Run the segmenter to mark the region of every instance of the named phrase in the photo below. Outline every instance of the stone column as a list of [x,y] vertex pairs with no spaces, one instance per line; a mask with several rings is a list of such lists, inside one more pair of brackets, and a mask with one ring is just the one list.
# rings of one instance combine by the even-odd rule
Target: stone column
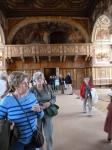
[[112,24],[108,27],[109,29],[109,33],[112,34]]

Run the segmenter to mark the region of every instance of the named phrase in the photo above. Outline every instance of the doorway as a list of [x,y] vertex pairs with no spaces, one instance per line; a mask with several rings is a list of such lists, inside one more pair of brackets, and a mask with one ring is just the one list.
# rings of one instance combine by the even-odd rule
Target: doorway
[[47,82],[48,84],[49,82],[49,77],[55,75],[56,75],[56,68],[44,68],[44,75]]

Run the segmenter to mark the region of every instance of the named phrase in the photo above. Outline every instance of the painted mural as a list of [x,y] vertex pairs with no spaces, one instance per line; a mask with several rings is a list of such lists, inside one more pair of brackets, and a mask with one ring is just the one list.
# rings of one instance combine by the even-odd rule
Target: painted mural
[[102,28],[104,29],[97,28],[97,29],[95,37],[95,41],[110,41],[110,38],[109,29],[106,29]]
[[94,10],[91,15],[89,19],[90,29],[90,33],[92,33],[92,31],[94,24],[99,16],[103,14],[104,12],[105,11],[112,15],[112,0],[100,0],[98,4],[95,6]]
[[[18,31],[14,37],[12,41],[12,44],[53,44],[55,43],[58,44],[59,42],[58,38],[62,39],[61,43],[85,43],[85,40],[83,36],[80,31],[76,28],[68,24],[57,22],[42,22],[40,23],[30,24],[25,26]],[[51,43],[52,39],[50,38],[53,38],[54,43],[52,43]]]

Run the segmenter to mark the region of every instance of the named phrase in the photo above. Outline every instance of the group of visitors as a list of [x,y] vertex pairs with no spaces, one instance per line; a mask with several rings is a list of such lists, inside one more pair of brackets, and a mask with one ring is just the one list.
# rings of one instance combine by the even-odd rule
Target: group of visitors
[[66,85],[67,91],[68,96],[69,95],[73,95],[72,84],[72,79],[69,72],[68,72],[65,78],[64,80],[64,78],[61,74],[58,76],[60,77],[58,77],[54,75],[55,76],[50,76],[48,84],[52,87],[51,88],[54,92],[58,92],[59,88],[61,90],[61,94],[64,94],[65,87]]
[[[50,80],[49,84],[46,84],[45,81],[44,74],[41,72],[37,72],[33,74],[33,80],[35,84],[34,83],[30,89],[29,86],[28,76],[26,73],[19,71],[13,71],[8,77],[7,72],[2,72],[0,75],[0,83],[2,86],[0,93],[0,99],[1,97],[0,106],[0,120],[5,119],[9,120],[10,124],[10,131],[12,131],[15,125],[22,133],[20,137],[16,143],[12,146],[10,150],[36,150],[36,148],[33,143],[32,138],[33,135],[32,130],[34,131],[37,129],[43,130],[46,140],[46,144],[47,150],[53,150],[53,143],[52,139],[53,129],[52,117],[47,114],[46,110],[50,105],[55,104],[56,100],[56,96],[54,95],[53,88],[53,80]],[[92,83],[90,82],[88,77],[85,77],[80,89],[80,94],[81,98],[83,101],[83,112],[85,113],[87,112],[86,107],[88,101],[88,113],[89,117],[92,117],[92,96],[91,92],[94,87]],[[105,123],[104,129],[108,134],[108,138],[106,139],[110,142],[111,142],[112,136],[112,102],[111,102],[108,107],[108,114]],[[60,74],[59,79],[59,83],[62,94],[64,93],[64,81],[66,82],[68,91],[68,94],[72,94],[72,85],[71,87],[72,81],[70,75],[70,73],[68,73],[65,79]],[[31,129],[28,123],[28,121],[25,115],[25,113],[26,113],[31,125]],[[42,146],[39,150],[43,150]],[[5,145],[5,141],[3,141],[4,146]],[[21,105],[23,109],[23,111],[20,106]],[[18,103],[17,100],[19,101],[20,105]],[[49,78],[52,79],[52,77]]]
[[56,92],[58,92],[59,88],[59,78],[57,76],[53,75],[54,76],[50,76],[48,83],[53,91]]
[[[10,150],[36,150],[36,148],[34,145],[32,140],[33,134],[32,130],[34,131],[37,129],[44,130],[44,134],[46,139],[46,144],[47,150],[52,150],[52,136],[53,130],[52,117],[47,114],[46,109],[48,107],[56,102],[56,98],[53,91],[51,89],[49,85],[45,84],[44,77],[43,73],[39,72],[34,73],[33,78],[34,82],[35,80],[35,85],[33,85],[29,90],[29,85],[28,76],[26,73],[19,71],[13,71],[8,77],[7,75],[8,79],[4,82],[4,86],[5,88],[1,95],[0,110],[0,120],[6,119],[10,121],[10,125],[9,129],[12,131],[15,125],[22,133],[20,137],[13,147],[12,146]],[[10,149],[5,147],[5,142],[6,142],[11,139],[9,139],[5,140],[5,139],[1,137],[0,140],[0,146],[4,146],[6,149]],[[30,126],[28,122],[27,117],[29,118],[30,124]],[[7,90],[9,91],[7,95],[5,95],[5,94]],[[2,125],[0,123],[0,130],[1,132],[1,127]],[[39,150],[40,150],[44,149],[43,148],[42,146]],[[9,134],[9,132],[7,129],[7,134]],[[17,101],[19,101],[20,105],[19,105]],[[34,120],[37,119],[37,121]]]

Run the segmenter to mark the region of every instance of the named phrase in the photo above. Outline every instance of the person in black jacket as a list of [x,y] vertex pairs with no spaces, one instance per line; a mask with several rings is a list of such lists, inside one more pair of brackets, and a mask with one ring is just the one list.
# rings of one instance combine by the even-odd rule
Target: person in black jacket
[[54,90],[54,80],[52,76],[50,76],[49,80],[49,84],[52,90],[53,92]]
[[67,94],[69,95],[73,95],[72,86],[72,80],[69,72],[68,72],[66,77],[65,78],[65,82],[67,86]]
[[61,94],[64,94],[64,79],[60,73],[59,77],[59,81],[60,85]]

